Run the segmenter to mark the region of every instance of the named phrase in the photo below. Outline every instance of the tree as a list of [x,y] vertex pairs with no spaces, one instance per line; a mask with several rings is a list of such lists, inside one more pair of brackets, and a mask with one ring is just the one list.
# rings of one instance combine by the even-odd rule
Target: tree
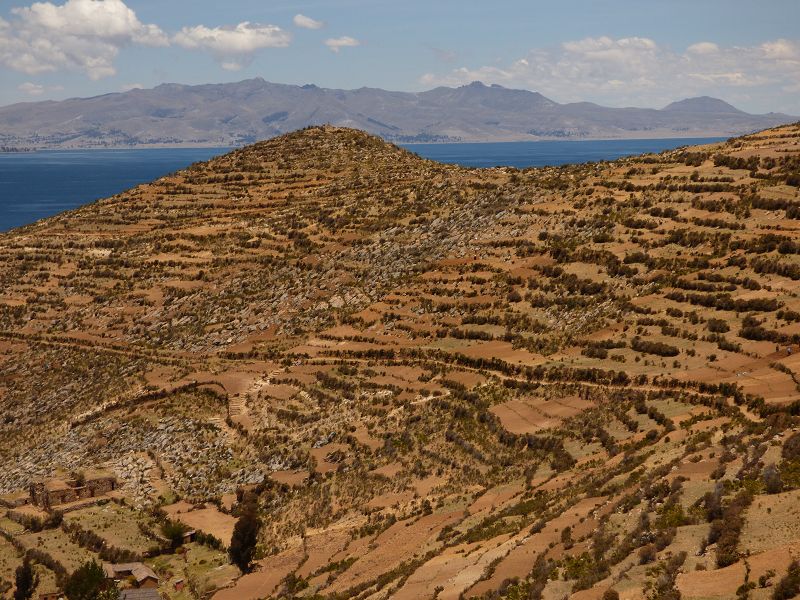
[[163,534],[170,543],[170,547],[173,552],[182,545],[185,533],[188,531],[188,527],[179,521],[172,520],[168,520],[162,524],[161,529]]
[[83,564],[68,578],[64,587],[64,593],[69,600],[109,600],[118,598],[118,592],[113,580],[107,579],[101,566],[93,560]]
[[258,536],[261,525],[257,512],[257,503],[251,500],[244,504],[241,515],[235,525],[229,550],[229,555],[232,563],[238,566],[244,574],[251,570],[256,548]]
[[15,576],[15,580],[16,586],[14,594],[14,600],[27,600],[31,598],[39,582],[38,574],[35,572],[33,563],[30,554],[26,554],[22,564],[16,569]]

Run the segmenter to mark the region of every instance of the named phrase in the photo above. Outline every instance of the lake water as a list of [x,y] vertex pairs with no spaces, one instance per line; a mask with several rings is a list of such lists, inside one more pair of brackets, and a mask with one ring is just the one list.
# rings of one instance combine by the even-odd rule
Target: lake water
[[412,144],[403,145],[408,149],[422,156],[441,162],[458,164],[471,167],[511,166],[518,168],[550,166],[617,159],[626,156],[662,151],[686,145],[705,144],[723,140],[728,138],[685,138],[677,139],[555,141],[478,143]]
[[[47,151],[28,153],[0,153],[0,231],[5,231],[117,193],[228,151],[224,148],[179,148],[165,149]],[[409,150],[430,159],[472,167],[513,166],[518,168],[615,159],[623,156],[659,151],[685,145],[713,142],[723,138],[683,139],[515,142],[501,143],[414,144],[406,145]]]
[[113,195],[142,183],[150,181],[199,161],[206,160],[228,150],[219,148],[146,149],[57,151],[46,151],[26,153],[0,153],[0,231],[5,231],[79,206],[95,200]]

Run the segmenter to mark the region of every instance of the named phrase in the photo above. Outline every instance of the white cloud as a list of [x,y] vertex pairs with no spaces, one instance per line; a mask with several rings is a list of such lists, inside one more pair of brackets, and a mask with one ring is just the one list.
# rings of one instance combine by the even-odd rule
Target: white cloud
[[694,54],[704,55],[711,54],[715,53],[719,51],[719,47],[717,44],[710,42],[700,42],[690,45],[687,49],[687,53]]
[[141,24],[134,11],[127,7],[122,0],[68,0],[60,6],[47,2],[38,2],[26,8],[14,8],[11,12],[30,25],[54,32],[74,36],[98,37],[104,39],[114,39],[154,45],[163,45],[167,43],[166,35],[155,25]]
[[783,61],[788,61],[796,63],[800,60],[800,44],[786,39],[778,39],[778,40],[767,42],[761,45],[760,48],[768,58]]
[[253,24],[248,22],[242,22],[237,25],[210,28],[200,25],[193,27],[185,27],[173,37],[175,43],[188,49],[202,49],[208,51],[221,63],[222,67],[228,70],[238,70],[249,64],[255,52],[264,48],[275,48],[288,46],[291,40],[291,35],[277,26]]
[[43,94],[45,90],[44,86],[30,82],[26,82],[18,86],[18,90],[29,95],[34,96],[39,96]]
[[[98,79],[116,74],[114,63],[121,48],[131,45],[166,46],[172,42],[187,48],[209,51],[226,69],[237,70],[249,63],[255,52],[263,48],[288,46],[291,35],[274,25],[261,25],[244,22],[234,26],[208,27],[201,25],[184,28],[171,39],[158,25],[142,23],[123,0],[66,0],[61,4],[50,2],[36,2],[26,7],[12,8],[9,21],[0,17],[0,66],[33,75],[62,70],[80,70],[93,79]],[[317,22],[309,18],[309,24]]]
[[115,74],[114,61],[121,47],[134,44],[161,46],[169,44],[167,37],[157,25],[141,23],[133,11],[121,0],[66,0],[61,6],[50,2],[37,2],[28,7],[13,8],[11,21],[0,19],[0,65],[29,74],[36,74],[64,69],[84,71],[92,80]]
[[26,82],[17,86],[18,90],[30,96],[40,96],[46,92],[51,92],[64,90],[62,86],[58,85],[45,86],[31,82]]
[[121,91],[125,92],[130,91],[136,89],[144,89],[144,85],[140,83],[131,83],[127,84],[123,84],[120,88]]
[[310,17],[306,16],[302,14],[298,14],[293,17],[293,22],[297,27],[314,30],[321,29],[324,25],[323,21],[318,21]]
[[355,47],[360,45],[360,42],[356,39],[349,36],[343,36],[338,38],[329,38],[324,42],[327,47],[333,52],[338,53],[341,48],[346,47]]
[[592,100],[614,105],[662,106],[675,99],[704,94],[722,96],[732,101],[740,100],[750,106],[772,107],[780,102],[800,113],[800,103],[789,95],[800,86],[800,42],[780,39],[753,46],[722,47],[712,42],[702,41],[691,45],[684,51],[676,51],[660,45],[652,39],[640,37],[614,39],[607,37],[589,38],[566,42],[557,47],[532,49],[527,55],[507,64],[479,66],[475,68],[461,67],[444,74],[426,73],[419,80],[426,85],[460,85],[476,80],[508,86],[533,89],[560,101]]

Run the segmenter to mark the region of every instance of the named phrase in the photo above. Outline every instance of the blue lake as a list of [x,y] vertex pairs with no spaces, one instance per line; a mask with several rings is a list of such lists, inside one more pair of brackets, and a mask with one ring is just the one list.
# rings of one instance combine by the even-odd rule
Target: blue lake
[[0,153],[0,231],[30,223],[117,193],[183,168],[195,162],[207,160],[228,150],[223,148],[182,148],[178,149],[73,150],[20,153]]
[[[178,148],[161,149],[46,151],[27,153],[0,153],[0,231],[6,231],[117,193],[228,151],[224,148]],[[502,143],[408,144],[408,149],[430,159],[472,167],[511,166],[518,168],[615,159],[623,156],[660,151],[684,145],[714,142],[724,138],[637,140],[511,142]]]
[[518,168],[550,166],[557,166],[565,164],[614,160],[621,157],[662,151],[686,145],[708,144],[728,138],[684,138],[676,139],[547,141],[525,142],[414,144],[406,144],[404,147],[420,155],[440,162],[451,163],[472,167],[510,166]]

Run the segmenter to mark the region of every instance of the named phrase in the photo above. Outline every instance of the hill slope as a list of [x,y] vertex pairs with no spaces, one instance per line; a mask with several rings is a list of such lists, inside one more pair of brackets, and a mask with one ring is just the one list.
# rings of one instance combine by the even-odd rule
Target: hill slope
[[730,113],[744,114],[743,112],[728,103],[718,99],[706,96],[690,98],[671,103],[662,109],[665,111],[678,111],[682,112],[719,114]]
[[151,145],[184,145],[233,146],[252,142],[311,125],[326,124],[360,128],[396,142],[491,141],[550,139],[689,137],[738,135],[796,120],[783,114],[750,115],[714,98],[696,98],[674,103],[662,110],[631,108],[609,108],[590,103],[559,104],[537,93],[477,82],[456,88],[441,87],[420,93],[393,92],[372,88],[342,90],[269,83],[259,78],[236,83],[192,86],[172,84],[95,97],[21,104],[0,108],[0,147],[101,147]]
[[[336,598],[599,597],[611,587],[623,597],[732,597],[746,581],[763,583],[749,597],[769,598],[800,546],[795,508],[800,492],[799,410],[800,126],[793,125],[714,145],[596,164],[539,169],[466,169],[429,162],[359,131],[319,126],[254,145],[79,209],[0,236],[0,488],[10,494],[56,469],[111,468],[130,507],[82,509],[32,534],[34,508],[3,522],[1,577],[9,581],[18,548],[34,547],[69,572],[78,556],[143,551],[164,512],[227,542],[239,505],[232,493],[250,491],[263,519],[256,572],[240,578],[220,550],[193,541],[179,560],[167,553],[151,558],[166,593],[180,577],[210,594],[219,599],[279,595]],[[93,546],[73,523],[97,533],[107,546]]]

